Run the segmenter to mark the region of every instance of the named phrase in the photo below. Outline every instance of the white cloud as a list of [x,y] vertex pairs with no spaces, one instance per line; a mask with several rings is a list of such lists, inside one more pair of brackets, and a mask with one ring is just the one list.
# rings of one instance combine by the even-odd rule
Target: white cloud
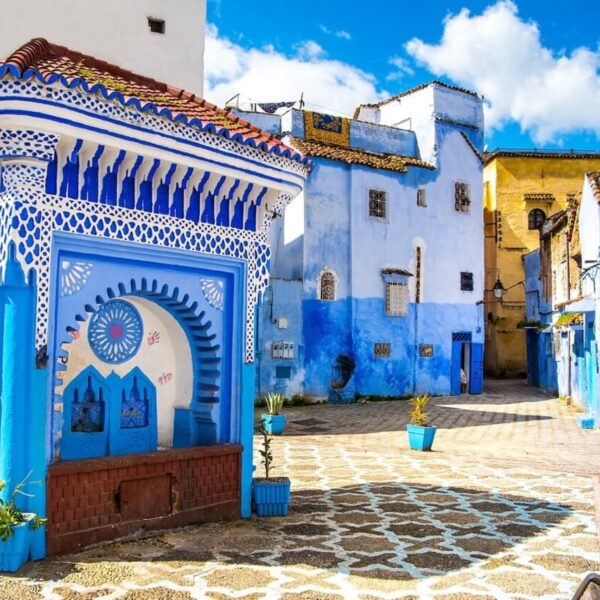
[[326,26],[322,24],[318,26],[322,32],[329,35],[333,35],[336,37],[347,40],[353,39],[350,33],[344,30],[333,30]]
[[397,69],[391,73],[385,78],[390,81],[394,81],[402,79],[406,75],[414,75],[414,70],[406,59],[398,56],[394,56],[389,59],[389,63]]
[[438,44],[428,44],[417,38],[411,40],[405,45],[408,53],[434,74],[447,76],[459,84],[476,90],[486,96],[486,125],[498,130],[511,120],[515,121],[539,143],[559,142],[562,135],[580,132],[592,132],[600,138],[600,50],[580,47],[567,54],[558,55],[542,45],[538,24],[519,19],[516,5],[510,0],[501,0],[474,16],[466,8],[445,20],[442,38]]
[[208,24],[205,47],[205,95],[207,99],[221,105],[237,93],[254,101],[285,101],[299,99],[303,91],[306,105],[350,115],[358,104],[376,100],[382,96],[377,92],[375,77],[347,63],[329,58],[321,46],[312,40],[306,41],[296,46],[293,54],[289,56],[278,51],[272,46],[247,49],[220,35],[216,27]]

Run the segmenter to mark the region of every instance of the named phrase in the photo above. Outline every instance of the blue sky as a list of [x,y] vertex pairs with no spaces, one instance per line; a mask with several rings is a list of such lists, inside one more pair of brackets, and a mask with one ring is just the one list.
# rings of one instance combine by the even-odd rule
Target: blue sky
[[486,97],[487,147],[556,147],[600,150],[600,2],[588,0],[555,1],[527,0],[408,2],[397,0],[305,0],[301,3],[279,0],[264,2],[233,0],[208,0],[208,29],[206,55],[206,98],[221,103],[239,91],[243,100],[270,101],[295,100],[301,92],[313,108],[351,114],[356,103],[372,101],[437,77],[477,90]]

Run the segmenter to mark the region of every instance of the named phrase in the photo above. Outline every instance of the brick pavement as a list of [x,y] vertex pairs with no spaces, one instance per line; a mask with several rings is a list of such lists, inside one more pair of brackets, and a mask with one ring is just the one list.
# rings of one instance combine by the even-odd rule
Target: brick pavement
[[0,598],[113,599],[263,598],[306,599],[441,598],[445,600],[468,598],[568,598],[587,572],[600,569],[591,473],[596,467],[597,432],[578,431],[573,413],[565,406],[519,384],[504,382],[491,384],[485,397],[434,399],[432,415],[441,428],[432,454],[406,451],[407,403],[399,401],[340,407],[321,406],[289,409],[289,434],[275,440],[273,451],[281,466],[278,474],[291,476],[294,494],[289,518],[262,519],[184,529],[111,544],[27,566],[19,576],[0,578]]

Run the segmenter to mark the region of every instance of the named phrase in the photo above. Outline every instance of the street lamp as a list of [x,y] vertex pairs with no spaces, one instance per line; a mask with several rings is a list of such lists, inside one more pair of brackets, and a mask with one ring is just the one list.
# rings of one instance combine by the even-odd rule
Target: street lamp
[[501,302],[505,292],[506,291],[502,283],[498,277],[492,289],[492,291],[496,299],[496,300]]

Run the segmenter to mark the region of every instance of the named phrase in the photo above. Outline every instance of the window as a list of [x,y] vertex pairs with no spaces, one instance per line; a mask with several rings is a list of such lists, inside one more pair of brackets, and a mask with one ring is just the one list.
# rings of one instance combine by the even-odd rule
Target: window
[[462,291],[473,291],[473,272],[461,272],[461,283],[460,283]]
[[427,206],[426,195],[426,190],[423,188],[419,188],[417,191],[417,206],[421,207],[425,207]]
[[152,33],[165,34],[165,20],[163,19],[152,17],[147,18],[149,28]]
[[370,189],[369,192],[369,217],[381,219],[387,219],[387,200],[385,191]]
[[294,342],[277,341],[279,342],[272,342],[272,359],[294,359]]
[[291,367],[289,366],[276,366],[276,371],[275,375],[277,379],[291,379]]
[[406,316],[408,313],[408,284],[399,282],[386,282],[386,314],[389,316]]
[[321,273],[319,283],[319,299],[321,300],[334,301],[336,293],[336,279],[335,275],[332,271],[326,270]]
[[416,250],[416,257],[415,280],[415,302],[420,304],[421,300],[421,270],[422,254],[421,247],[417,245]]
[[546,219],[546,215],[543,210],[537,208],[530,211],[528,217],[528,230],[536,230],[540,229]]
[[459,212],[469,213],[470,209],[470,205],[469,184],[462,182],[455,182],[455,210]]
[[374,343],[374,358],[389,358],[391,355],[391,343],[380,343]]

